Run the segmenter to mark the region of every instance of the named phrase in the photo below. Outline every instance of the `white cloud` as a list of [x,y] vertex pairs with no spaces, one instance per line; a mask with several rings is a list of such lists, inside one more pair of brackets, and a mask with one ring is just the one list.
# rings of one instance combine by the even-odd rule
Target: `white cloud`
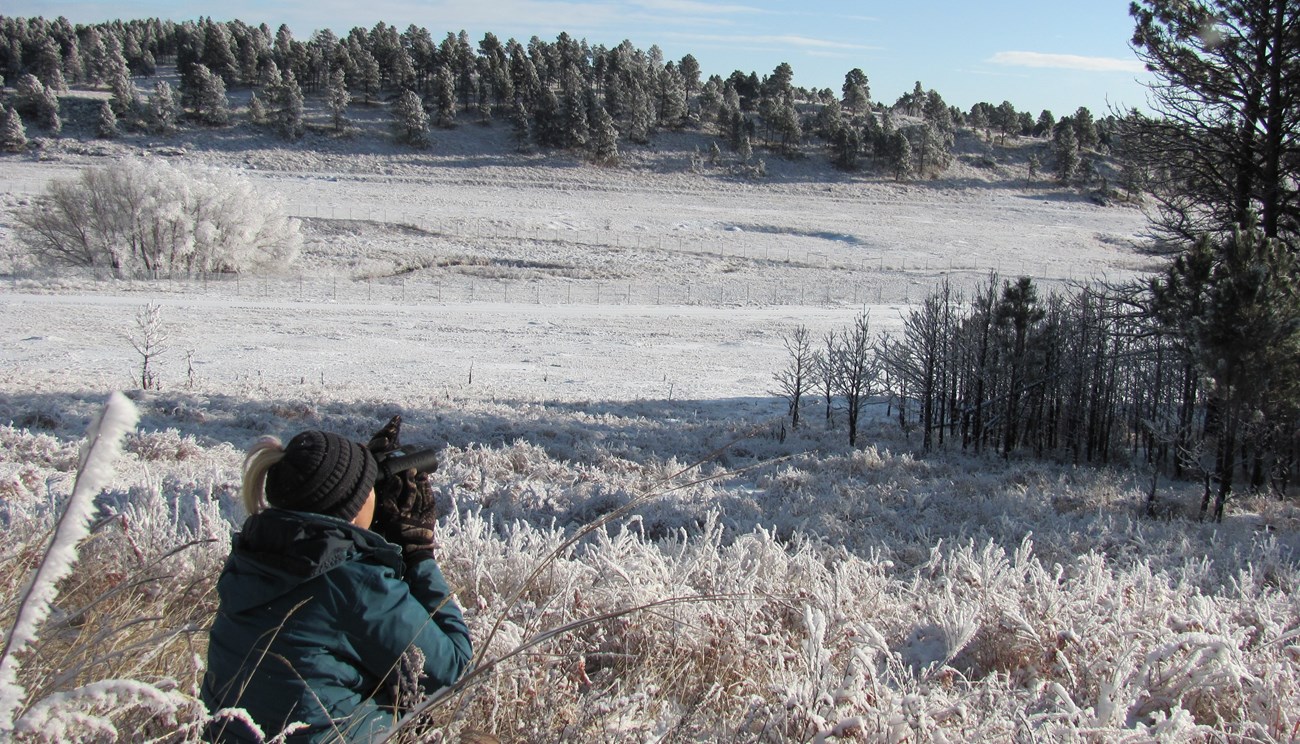
[[794,35],[747,35],[743,34],[727,35],[681,34],[677,36],[685,40],[706,43],[749,46],[747,45],[771,45],[787,48],[795,48],[828,51],[832,50],[855,51],[878,49],[874,47]]
[[719,4],[689,0],[633,0],[631,4],[651,11],[665,11],[706,15],[722,15],[759,14],[768,12],[757,8],[748,6]]
[[1022,67],[1067,69],[1097,72],[1141,72],[1145,69],[1140,61],[1114,58],[1018,51],[996,52],[987,62],[1001,65]]

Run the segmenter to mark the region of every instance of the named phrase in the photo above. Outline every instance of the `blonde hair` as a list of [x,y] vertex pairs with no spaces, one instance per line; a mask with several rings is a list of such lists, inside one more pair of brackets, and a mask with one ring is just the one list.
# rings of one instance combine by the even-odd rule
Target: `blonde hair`
[[241,492],[241,500],[248,514],[253,516],[268,506],[265,497],[265,480],[269,468],[282,460],[285,455],[284,447],[279,439],[273,436],[262,436],[247,451],[243,466]]

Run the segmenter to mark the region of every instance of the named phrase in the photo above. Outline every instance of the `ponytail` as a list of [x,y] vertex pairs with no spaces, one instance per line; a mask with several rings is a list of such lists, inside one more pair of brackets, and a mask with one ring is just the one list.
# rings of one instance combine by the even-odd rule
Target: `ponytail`
[[253,515],[267,507],[265,496],[265,483],[267,471],[284,457],[285,452],[280,440],[272,436],[262,436],[248,449],[243,465],[243,473],[241,491],[241,500],[248,514]]

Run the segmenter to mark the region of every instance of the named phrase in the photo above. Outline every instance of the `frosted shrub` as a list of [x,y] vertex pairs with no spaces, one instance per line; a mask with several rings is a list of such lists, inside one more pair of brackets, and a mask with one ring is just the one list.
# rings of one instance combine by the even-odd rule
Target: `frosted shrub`
[[256,191],[247,179],[230,170],[177,167],[156,159],[130,159],[111,166],[86,168],[77,181],[53,181],[44,196],[18,215],[18,238],[37,261],[50,266],[80,266],[110,270],[119,277],[151,273],[239,272],[280,267],[295,259],[302,243],[298,220],[289,218],[278,201]]

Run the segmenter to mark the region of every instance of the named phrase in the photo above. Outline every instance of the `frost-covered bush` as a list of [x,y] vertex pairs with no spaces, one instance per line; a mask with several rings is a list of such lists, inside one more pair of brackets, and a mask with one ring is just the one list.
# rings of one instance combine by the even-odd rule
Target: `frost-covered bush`
[[18,239],[38,262],[54,266],[79,266],[107,269],[120,276],[156,273],[236,272],[269,269],[285,265],[295,259],[302,243],[299,221],[288,217],[278,200],[256,190],[248,179],[228,169],[178,167],[157,159],[129,159],[111,166],[87,168],[76,181],[54,181],[43,196],[18,214]]

